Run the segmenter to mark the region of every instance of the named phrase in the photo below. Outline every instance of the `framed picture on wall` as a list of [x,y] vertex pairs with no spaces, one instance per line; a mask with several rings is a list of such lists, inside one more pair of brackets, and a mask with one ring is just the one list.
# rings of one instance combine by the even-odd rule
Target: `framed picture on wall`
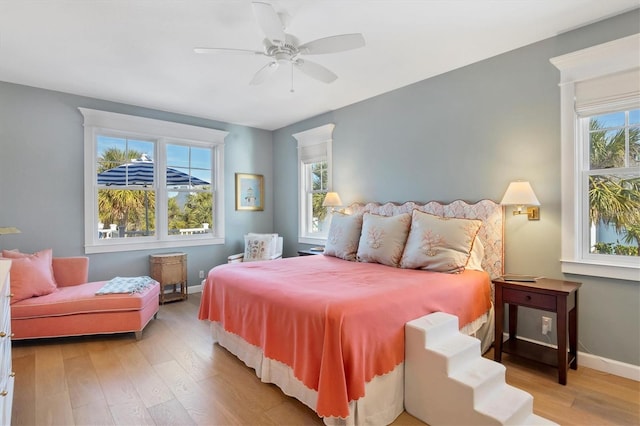
[[264,210],[264,175],[240,173],[235,173],[236,185],[235,189],[236,193],[236,210],[241,210],[260,211]]

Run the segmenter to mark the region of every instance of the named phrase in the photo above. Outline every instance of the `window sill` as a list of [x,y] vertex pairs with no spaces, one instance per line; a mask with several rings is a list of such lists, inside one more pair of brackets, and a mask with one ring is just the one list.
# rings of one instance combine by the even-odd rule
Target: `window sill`
[[561,267],[563,273],[610,278],[640,282],[640,265],[618,265],[571,260],[561,260]]
[[210,238],[204,239],[200,238],[198,239],[184,239],[169,241],[151,241],[130,243],[130,242],[118,244],[117,243],[85,245],[85,254],[101,253],[120,252],[139,250],[163,249],[185,247],[211,245],[218,245],[226,243],[224,238]]

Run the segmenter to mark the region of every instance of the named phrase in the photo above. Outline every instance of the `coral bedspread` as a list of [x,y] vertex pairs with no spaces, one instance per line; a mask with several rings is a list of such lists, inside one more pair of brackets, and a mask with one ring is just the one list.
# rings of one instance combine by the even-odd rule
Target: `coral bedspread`
[[404,360],[404,323],[435,311],[444,311],[458,316],[460,328],[490,310],[490,280],[487,273],[468,270],[458,275],[394,268],[378,264],[351,262],[327,256],[318,255],[283,259],[274,261],[220,265],[209,272],[203,291],[199,318],[220,322],[226,331],[239,335],[249,343],[262,348],[265,357],[279,361],[291,367],[296,377],[319,394],[316,411],[320,416],[345,417],[349,415],[348,402],[364,396],[364,384],[375,377],[389,372]]

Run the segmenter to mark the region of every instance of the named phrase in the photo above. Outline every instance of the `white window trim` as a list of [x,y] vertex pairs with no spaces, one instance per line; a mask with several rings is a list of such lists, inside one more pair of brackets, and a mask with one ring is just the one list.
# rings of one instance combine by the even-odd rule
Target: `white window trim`
[[298,192],[299,196],[298,227],[298,242],[305,244],[324,244],[326,241],[326,237],[316,237],[308,235],[306,221],[308,215],[306,201],[306,189],[304,184],[306,180],[305,170],[300,157],[301,147],[322,143],[326,144],[327,158],[328,191],[332,191],[332,134],[336,124],[330,123],[325,125],[291,135],[298,141]]
[[[84,158],[85,230],[85,254],[112,252],[220,244],[225,243],[224,194],[224,140],[229,132],[190,125],[84,108],[78,108],[84,117],[84,144],[85,154]],[[213,146],[214,157],[214,216],[213,233],[203,235],[154,237],[136,238],[134,242],[117,239],[97,239],[96,234],[97,203],[96,166],[96,135],[101,134],[113,134],[119,132],[144,138],[151,138],[172,143],[187,142],[193,145]],[[158,157],[158,167],[162,168],[165,160],[162,155]],[[158,203],[162,203],[165,194],[158,194]]]
[[576,138],[580,129],[574,108],[576,83],[582,81],[637,68],[640,62],[640,33],[550,59],[551,63],[561,71],[561,80],[559,85],[561,90],[561,204],[561,233],[562,237],[561,260],[562,273],[566,273],[638,281],[640,277],[640,266],[637,261],[625,264],[619,260],[603,256],[599,262],[583,257],[584,239],[588,237],[588,230],[581,225],[585,219],[581,217],[580,178],[576,171],[581,161],[580,150],[576,148]]

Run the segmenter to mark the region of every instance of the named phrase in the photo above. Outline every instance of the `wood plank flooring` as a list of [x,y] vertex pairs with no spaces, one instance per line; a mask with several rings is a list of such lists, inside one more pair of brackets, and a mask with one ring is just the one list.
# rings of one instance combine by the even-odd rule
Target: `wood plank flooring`
[[[194,294],[186,301],[162,305],[157,319],[147,326],[140,341],[136,341],[133,334],[14,342],[13,363],[16,378],[12,425],[319,425],[323,422],[308,408],[296,400],[285,395],[275,386],[261,383],[254,372],[219,345],[212,345],[207,323],[196,320],[200,294]],[[563,425],[640,425],[640,383],[581,367],[576,371],[570,369],[567,387],[556,382],[556,370],[528,362],[512,359],[504,354],[503,359],[507,369],[507,382],[534,395],[534,412]],[[421,425],[425,424],[404,412],[393,425]],[[486,356],[492,359],[491,350]]]

